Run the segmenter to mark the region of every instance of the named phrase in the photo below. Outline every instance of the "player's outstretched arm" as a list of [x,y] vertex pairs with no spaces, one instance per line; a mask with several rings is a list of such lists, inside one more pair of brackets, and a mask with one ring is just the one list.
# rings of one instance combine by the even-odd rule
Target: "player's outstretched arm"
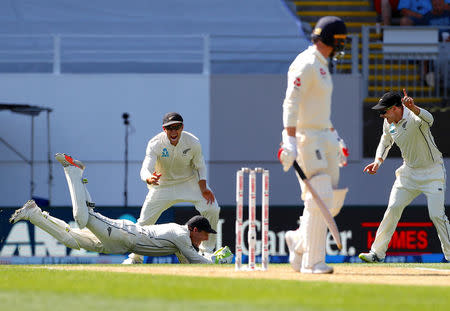
[[404,96],[402,99],[402,103],[410,110],[416,115],[419,115],[420,111],[419,107],[416,106],[414,102],[413,98],[408,96],[406,91],[407,90],[403,89]]

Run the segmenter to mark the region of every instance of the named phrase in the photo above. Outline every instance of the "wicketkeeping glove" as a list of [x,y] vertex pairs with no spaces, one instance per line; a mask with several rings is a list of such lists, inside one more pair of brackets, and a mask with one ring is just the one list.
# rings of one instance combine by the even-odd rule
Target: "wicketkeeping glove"
[[214,252],[213,256],[211,258],[213,263],[218,264],[231,264],[234,256],[228,246],[224,246],[226,247],[223,247]]
[[347,159],[349,155],[349,152],[347,147],[344,141],[338,134],[337,130],[335,129],[331,131],[335,136],[339,144],[339,147],[340,151],[338,157],[339,161],[339,165],[340,167],[347,166]]
[[289,170],[297,156],[296,145],[296,138],[292,136],[288,136],[287,131],[283,129],[282,136],[282,144],[278,152],[278,158],[281,163],[283,165],[283,169],[286,173]]

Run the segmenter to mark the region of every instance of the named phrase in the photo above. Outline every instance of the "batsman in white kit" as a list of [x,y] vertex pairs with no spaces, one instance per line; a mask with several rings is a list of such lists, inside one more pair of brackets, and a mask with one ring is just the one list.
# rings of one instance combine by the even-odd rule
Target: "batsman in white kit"
[[[329,64],[328,58],[339,55],[343,50],[345,43],[347,31],[345,23],[339,17],[327,16],[318,20],[312,34],[312,45],[306,50],[298,55],[289,68],[286,94],[283,104],[283,119],[284,129],[282,133],[282,144],[278,156],[283,166],[284,171],[288,171],[296,160],[302,168],[312,187],[318,194],[329,210],[332,216],[336,216],[342,208],[347,189],[337,189],[339,177],[339,167],[346,164],[348,152],[343,142],[334,128],[330,119],[331,111],[332,79],[328,68]],[[289,250],[289,261],[294,270],[303,273],[333,273],[333,268],[325,264],[327,229],[327,225],[323,218],[318,203],[298,175],[304,203],[304,211],[299,221],[301,226],[296,230],[287,232],[285,237]]]
[[404,96],[397,92],[391,91],[384,94],[376,105],[372,108],[380,113],[380,117],[384,118],[382,135],[376,151],[375,160],[364,168],[364,172],[375,175],[385,159],[394,141],[400,149],[403,160],[403,165],[395,171],[396,178],[391,191],[388,206],[378,229],[369,253],[359,253],[359,258],[366,262],[384,262],[388,246],[400,218],[405,207],[411,203],[413,199],[422,193],[426,195],[429,215],[437,231],[446,260],[450,262],[450,224],[445,212],[446,173],[442,156],[436,145],[430,130],[434,120],[430,112],[415,105],[413,99],[407,95],[404,89]]
[[209,236],[216,233],[206,218],[200,215],[194,216],[184,225],[173,223],[143,226],[134,223],[128,220],[118,219],[110,219],[94,211],[94,205],[82,176],[85,166],[80,161],[76,160],[65,154],[58,153],[55,157],[63,166],[71,197],[74,218],[79,228],[72,228],[65,222],[42,211],[33,200],[28,201],[23,207],[15,211],[10,220],[11,224],[23,220],[27,220],[50,234],[63,244],[72,249],[84,249],[95,252],[111,254],[123,254],[131,252],[145,256],[160,256],[176,254],[182,263],[231,263],[233,256],[228,247],[224,247],[215,252],[211,257],[205,257],[199,254],[198,249],[201,243],[208,240]]
[[[140,216],[137,222],[140,225],[151,225],[155,223],[163,212],[177,203],[186,202],[192,203],[200,214],[208,219],[213,229],[216,230],[219,218],[220,208],[214,195],[208,186],[206,180],[206,167],[199,140],[191,133],[184,131],[183,117],[178,113],[169,111],[163,118],[162,126],[163,131],[151,139],[148,143],[145,156],[140,173],[141,179],[146,183],[149,190],[141,210]],[[203,254],[207,253],[212,254],[216,245],[216,238],[212,237],[207,241],[203,242],[200,246],[200,250]],[[135,264],[142,263],[143,257],[132,253],[123,263],[128,264]]]

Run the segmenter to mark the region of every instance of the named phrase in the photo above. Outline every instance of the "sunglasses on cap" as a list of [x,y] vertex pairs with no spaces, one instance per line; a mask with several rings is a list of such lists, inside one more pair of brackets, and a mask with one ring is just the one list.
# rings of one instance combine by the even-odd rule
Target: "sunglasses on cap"
[[174,130],[178,130],[184,125],[181,123],[176,123],[178,124],[173,124],[169,126],[164,127],[165,129],[169,131]]
[[381,111],[380,112],[381,117],[382,116],[388,112],[386,111],[388,111],[394,107],[396,105],[392,105],[392,106],[385,109]]

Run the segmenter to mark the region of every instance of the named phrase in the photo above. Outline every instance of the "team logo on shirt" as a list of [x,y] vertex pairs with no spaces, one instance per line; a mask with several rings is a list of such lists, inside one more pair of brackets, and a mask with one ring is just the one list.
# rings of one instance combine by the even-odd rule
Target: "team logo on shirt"
[[191,148],[188,148],[182,151],[182,152],[184,156],[188,153],[187,152],[191,150]]
[[296,87],[300,87],[301,85],[301,80],[298,76],[294,81],[294,86]]
[[403,129],[407,129],[406,128],[407,121],[405,121],[402,126]]
[[162,151],[161,157],[169,157],[169,153],[167,149],[168,148],[164,148]]
[[326,75],[326,71],[322,68],[320,68],[320,70],[319,70],[321,75],[324,76]]

